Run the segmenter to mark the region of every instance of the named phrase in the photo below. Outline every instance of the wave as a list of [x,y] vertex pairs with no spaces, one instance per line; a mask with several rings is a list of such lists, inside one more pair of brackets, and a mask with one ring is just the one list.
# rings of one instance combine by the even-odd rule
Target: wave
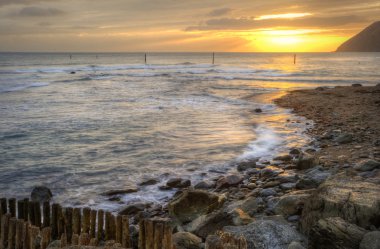
[[50,84],[48,83],[44,83],[40,82],[42,83],[33,83],[19,86],[2,89],[0,89],[0,93],[14,92],[19,91],[25,90],[25,89],[29,88],[42,87],[47,86]]

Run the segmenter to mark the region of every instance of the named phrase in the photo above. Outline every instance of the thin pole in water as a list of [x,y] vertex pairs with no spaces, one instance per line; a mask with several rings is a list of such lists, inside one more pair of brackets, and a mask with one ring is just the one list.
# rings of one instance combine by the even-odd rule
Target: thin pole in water
[[145,52],[145,64],[147,64],[147,54]]
[[213,51],[212,62],[213,66],[214,65],[215,59],[215,53]]
[[72,55],[70,53],[70,61],[72,59]]
[[294,64],[296,64],[296,54],[294,54]]

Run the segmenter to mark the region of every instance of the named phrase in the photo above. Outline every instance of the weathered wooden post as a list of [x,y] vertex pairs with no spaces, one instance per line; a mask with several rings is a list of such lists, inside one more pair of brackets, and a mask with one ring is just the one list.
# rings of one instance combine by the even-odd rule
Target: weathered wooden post
[[162,222],[160,221],[156,221],[158,222],[154,222],[154,249],[162,249],[163,243],[163,239],[164,227]]
[[23,211],[23,216],[25,221],[28,221],[29,219],[29,198],[26,198],[22,201],[24,202],[23,205],[24,210]]
[[15,243],[16,227],[17,219],[15,217],[11,217],[9,221],[8,239],[8,249],[14,249],[15,247]]
[[90,217],[91,209],[87,207],[83,209],[83,213],[82,228],[82,233],[87,233],[88,235],[90,228]]
[[115,231],[116,229],[115,233],[115,237],[116,243],[120,243],[121,245],[122,241],[122,219],[121,215],[117,215],[116,218]]
[[78,235],[78,237],[81,232],[81,212],[80,208],[74,208],[73,213],[73,233]]
[[122,218],[122,241],[121,243],[123,248],[129,248],[131,246],[130,242],[129,225],[129,220],[128,216],[123,215]]
[[61,246],[62,248],[67,246],[68,245],[67,234],[65,233],[63,233],[60,238],[62,239],[60,239],[61,243]]
[[30,225],[29,221],[25,221],[27,222],[24,222],[24,229],[23,240],[24,242],[23,249],[30,249]]
[[23,245],[24,241],[23,242],[24,226],[24,220],[22,219],[18,219],[16,222],[16,226],[15,243],[15,249],[23,249]]
[[9,209],[10,215],[11,213],[11,217],[16,217],[16,199],[14,198],[12,198],[8,200]]
[[215,62],[215,53],[213,51],[212,58],[212,63],[214,66]]
[[51,227],[44,227],[41,232],[41,249],[46,249],[48,246],[50,242],[51,234]]
[[1,214],[5,214],[8,213],[7,206],[7,200],[6,198],[2,198],[0,199],[1,205],[0,204],[1,208]]
[[18,200],[17,203],[17,215],[18,219],[24,219],[24,201],[22,200]]
[[146,242],[145,229],[145,220],[141,218],[140,217],[139,226],[139,230],[138,247],[140,249],[147,249],[146,247],[145,240]]
[[68,206],[65,210],[65,233],[67,236],[67,241],[70,245],[71,242],[71,239],[73,231],[73,208],[69,207]]
[[40,229],[41,225],[41,207],[39,202],[33,202],[34,208],[35,226],[39,227]]
[[78,245],[79,241],[79,235],[77,234],[73,234],[72,237],[72,243],[70,244],[74,245]]
[[99,211],[98,209],[98,215],[97,232],[97,238],[99,242],[102,238],[103,234],[104,218],[104,211],[100,209]]
[[50,214],[50,203],[48,202],[44,202],[43,205],[43,227],[50,227],[51,223]]
[[112,231],[111,224],[112,214],[110,212],[106,212],[105,215],[105,240],[108,241],[106,240],[111,240],[111,235]]
[[61,205],[58,205],[57,208],[57,226],[58,238],[62,237],[61,236],[64,232],[65,224],[63,212]]
[[90,237],[88,233],[81,233],[81,235],[79,237],[79,244],[77,245],[81,246],[85,246],[89,245],[90,241]]
[[145,221],[145,248],[148,249],[154,249],[154,225],[152,220],[148,219],[146,220]]
[[172,241],[172,227],[169,220],[164,223],[164,229],[163,227],[164,232],[163,237],[163,249],[172,249],[173,246]]
[[35,226],[31,226],[30,229],[30,249],[39,249],[39,246],[37,238],[39,234],[39,228]]
[[32,226],[35,225],[35,218],[34,207],[33,202],[29,202],[28,205],[28,212],[29,220]]
[[91,210],[90,217],[90,238],[96,238],[96,223],[97,211],[95,210]]
[[59,238],[58,235],[58,205],[57,203],[53,203],[51,209],[52,207],[52,211],[51,228],[52,228],[51,235],[53,240],[57,240]]
[[8,239],[9,225],[9,221],[11,217],[12,216],[8,213],[2,215],[1,224],[1,237],[0,246],[2,249],[6,249],[8,245]]

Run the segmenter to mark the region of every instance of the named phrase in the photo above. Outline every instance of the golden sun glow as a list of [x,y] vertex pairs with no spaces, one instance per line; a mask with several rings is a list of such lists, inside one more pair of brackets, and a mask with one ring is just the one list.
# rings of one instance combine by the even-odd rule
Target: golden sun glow
[[304,17],[312,15],[311,13],[285,13],[283,14],[279,14],[263,15],[256,18],[255,19],[255,20],[259,20],[276,19],[290,19]]

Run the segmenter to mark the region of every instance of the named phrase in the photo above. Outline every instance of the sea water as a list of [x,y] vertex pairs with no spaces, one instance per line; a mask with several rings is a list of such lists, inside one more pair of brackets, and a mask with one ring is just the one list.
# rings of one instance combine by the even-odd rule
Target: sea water
[[[290,89],[354,84],[373,85],[380,82],[380,53],[310,53],[298,54],[294,65],[293,54],[249,53],[216,53],[213,65],[211,53],[148,53],[146,65],[143,53],[0,53],[0,195],[6,197],[27,198],[35,185],[48,186],[54,194],[54,200],[66,205],[99,207],[115,211],[128,203],[140,201],[165,202],[175,191],[161,191],[157,188],[173,177],[190,178],[193,184],[203,180],[212,179],[226,173],[236,171],[236,162],[258,158],[263,162],[294,147],[307,146],[311,140],[303,132],[312,126],[312,122],[293,115],[290,111],[276,106],[272,100]],[[143,179],[154,177],[160,182],[150,186],[139,186],[139,192],[120,196],[120,201],[115,202],[102,195],[104,191],[136,187]],[[255,112],[258,107],[263,112]]]

